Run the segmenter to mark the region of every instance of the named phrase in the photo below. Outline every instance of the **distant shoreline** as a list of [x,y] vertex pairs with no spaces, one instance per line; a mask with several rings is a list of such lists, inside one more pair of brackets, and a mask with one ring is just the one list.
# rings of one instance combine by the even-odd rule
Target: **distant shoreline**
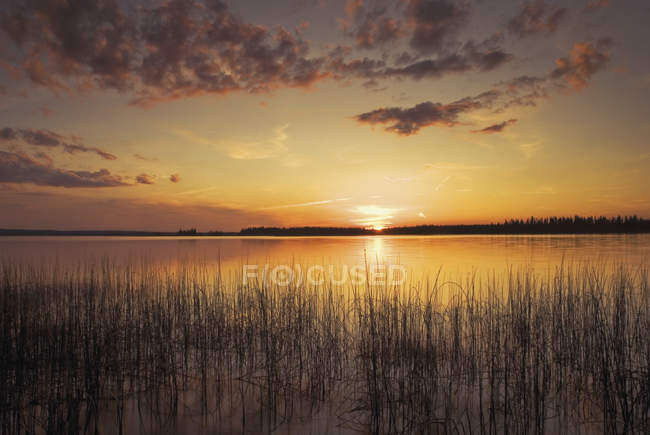
[[258,237],[262,236],[273,237],[305,237],[399,235],[508,235],[617,234],[637,234],[650,233],[650,219],[644,219],[634,216],[610,218],[577,217],[530,218],[526,220],[511,220],[495,224],[441,225],[428,225],[393,227],[388,227],[381,230],[355,227],[318,227],[314,226],[294,227],[254,227],[243,229],[237,232],[215,231],[200,232],[195,229],[183,230],[174,232],[102,230],[0,229],[0,236],[68,236],[177,237],[181,236],[198,237]]

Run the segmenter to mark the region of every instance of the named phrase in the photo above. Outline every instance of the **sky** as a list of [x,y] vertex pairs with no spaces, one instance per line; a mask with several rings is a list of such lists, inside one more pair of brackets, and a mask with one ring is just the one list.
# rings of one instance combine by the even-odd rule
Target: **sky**
[[650,52],[650,3],[644,0],[389,0],[290,0],[267,2],[248,0],[97,1],[75,0],[6,0],[0,18],[0,228],[155,230],[172,231],[182,228],[231,231],[252,226],[358,226],[378,228],[401,225],[500,222],[507,218],[561,215],[650,215]]

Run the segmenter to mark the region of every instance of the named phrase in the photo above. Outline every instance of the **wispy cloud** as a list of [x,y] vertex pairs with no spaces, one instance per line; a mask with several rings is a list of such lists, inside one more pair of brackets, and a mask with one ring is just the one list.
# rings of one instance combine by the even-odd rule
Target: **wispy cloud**
[[441,182],[436,185],[435,190],[437,193],[451,178],[451,176],[446,176]]
[[526,143],[519,145],[519,148],[522,153],[526,159],[529,159],[536,155],[542,148],[542,142],[540,141],[536,141],[538,142]]
[[58,148],[69,154],[75,154],[79,152],[86,153],[94,153],[106,160],[117,160],[116,156],[96,147],[90,147],[83,144],[82,139],[76,136],[65,136],[47,129],[16,129],[9,127],[5,127],[0,130],[0,141],[18,141],[24,144],[37,147]]
[[418,174],[410,176],[396,177],[394,177],[384,176],[384,180],[389,183],[391,184],[404,183],[409,183],[416,180],[423,178],[426,174],[422,173],[423,174]]
[[253,160],[275,158],[279,157],[286,153],[288,149],[286,142],[288,138],[287,130],[290,124],[288,124],[277,127],[274,131],[274,135],[267,139],[253,142],[237,142],[226,144],[226,152],[231,158],[241,160]]
[[551,4],[547,4],[544,0],[535,0],[522,3],[519,14],[511,19],[508,23],[508,30],[519,37],[523,37],[536,34],[544,34],[548,35],[556,31],[560,23],[566,16],[568,12],[568,8],[563,8]]
[[160,160],[157,158],[152,158],[146,157],[140,154],[134,152],[133,157],[138,160],[139,160],[152,162]]
[[205,193],[213,191],[218,189],[218,187],[216,186],[205,187],[207,188],[189,190],[177,193],[177,195],[193,195]]
[[322,205],[338,202],[348,201],[352,198],[339,198],[337,199],[332,199],[316,201],[305,202],[301,203],[289,204],[260,208],[259,210],[267,210],[282,209],[291,208],[306,207]]
[[467,170],[483,169],[490,168],[490,166],[476,165],[470,165],[461,163],[447,162],[438,162],[434,163],[429,163],[425,164],[425,169],[444,170],[458,171]]
[[503,132],[505,128],[514,124],[517,122],[517,119],[510,119],[500,123],[491,125],[482,129],[474,130],[470,131],[473,133],[486,134],[498,133]]

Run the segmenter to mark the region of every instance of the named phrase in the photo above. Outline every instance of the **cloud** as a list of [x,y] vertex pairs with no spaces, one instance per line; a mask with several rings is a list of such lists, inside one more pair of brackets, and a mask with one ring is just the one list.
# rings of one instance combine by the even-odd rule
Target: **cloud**
[[262,93],[282,88],[309,88],[320,81],[332,77],[341,80],[360,78],[364,80],[398,77],[416,79],[441,77],[447,74],[493,70],[513,57],[494,44],[489,47],[471,42],[461,44],[454,40],[455,34],[466,23],[469,12],[469,2],[446,0],[404,0],[394,5],[395,16],[389,15],[384,7],[366,7],[361,0],[346,3],[345,33],[354,39],[356,48],[373,49],[409,36],[410,46],[419,54],[433,55],[430,59],[417,59],[388,66],[386,58],[343,60],[349,50],[342,47],[327,54],[312,54],[309,42],[301,35],[278,26],[271,28],[247,22],[220,0],[173,0],[129,8],[118,0],[104,0],[98,3],[79,0],[56,2],[49,0],[15,0],[0,13],[0,35],[4,33],[13,56],[3,60],[24,79],[57,92],[83,92],[108,89],[130,94],[132,106],[149,107],[160,102],[206,95],[221,95],[232,92]]
[[421,103],[409,108],[394,107],[390,108],[381,108],[355,116],[357,122],[373,125],[378,124],[390,124],[384,130],[400,135],[407,136],[417,133],[421,128],[429,126],[437,126],[452,127],[459,124],[458,118],[461,114],[489,107],[500,94],[495,91],[488,91],[477,96],[464,98],[448,104],[428,102]]
[[595,42],[589,42],[575,43],[568,57],[559,58],[556,62],[557,68],[551,72],[550,77],[553,79],[558,79],[564,82],[564,84],[575,90],[580,90],[588,86],[591,80],[592,76],[602,69],[609,63],[610,59],[609,49],[612,45],[612,41],[606,37]]
[[413,31],[410,41],[410,46],[422,53],[430,53],[439,51],[444,48],[444,44],[462,27],[466,24],[469,13],[469,7],[467,3],[461,0],[457,1],[443,0],[408,0],[406,14],[409,24]]
[[133,157],[139,160],[148,161],[158,161],[158,158],[152,158],[146,157],[140,154],[136,153],[132,155],[134,156]]
[[441,182],[437,184],[434,190],[437,192],[451,179],[451,176],[446,176],[445,178],[441,180]]
[[345,80],[355,77],[365,79],[376,85],[378,79],[405,78],[416,80],[427,79],[438,79],[451,74],[460,74],[472,71],[486,72],[496,69],[513,59],[513,55],[504,51],[499,45],[502,36],[498,34],[478,43],[471,40],[466,42],[456,49],[441,53],[431,58],[424,58],[404,52],[396,58],[392,66],[388,65],[385,60],[378,60],[366,58],[344,61],[344,52],[331,53],[328,67],[336,80]]
[[531,76],[525,75],[517,77],[501,84],[509,98],[502,105],[502,109],[513,105],[526,106],[535,106],[537,101],[542,98],[549,98],[558,91],[579,91],[589,86],[594,75],[604,69],[611,60],[610,49],[613,43],[610,38],[601,38],[596,41],[576,42],[573,46],[567,57],[560,57],[555,61],[556,67],[548,73],[542,76]]
[[406,77],[418,80],[425,78],[439,78],[447,74],[454,73],[462,73],[472,70],[473,66],[466,57],[459,54],[450,54],[450,55],[434,59],[428,59],[420,60],[402,67],[396,68],[387,68],[378,74],[387,77],[395,76]]
[[512,18],[508,23],[508,30],[512,33],[520,37],[524,37],[536,34],[550,34],[556,31],[560,22],[567,16],[568,9],[548,4],[543,0],[535,0],[521,3],[521,8],[518,15]]
[[497,124],[491,125],[482,129],[476,130],[472,130],[472,133],[488,134],[495,133],[499,133],[503,131],[507,127],[516,123],[518,119],[511,119]]
[[386,15],[386,9],[378,7],[370,10],[363,6],[362,0],[348,0],[345,7],[346,13],[350,20],[342,20],[343,27],[345,35],[354,39],[358,48],[365,49],[373,49],[396,40],[405,35],[406,32],[401,21],[392,17]]
[[154,177],[151,175],[144,173],[141,174],[135,177],[135,179],[138,184],[142,184],[149,185],[154,184]]
[[280,205],[261,208],[260,210],[270,210],[290,208],[296,208],[316,206],[330,204],[338,202],[348,201],[352,198],[336,198],[338,199],[333,199],[314,201],[300,203]]
[[74,154],[79,152],[88,153],[94,153],[106,160],[116,160],[117,156],[95,147],[89,147],[81,143],[81,139],[73,136],[68,138],[52,131],[45,129],[36,130],[30,129],[14,129],[9,127],[5,127],[0,132],[0,140],[10,141],[11,140],[21,140],[28,145],[53,148],[56,147],[61,147],[65,153]]
[[42,152],[38,152],[34,154],[34,158],[44,161],[45,163],[49,165],[53,164],[53,159],[48,155]]
[[173,183],[179,183],[181,180],[180,174],[176,173],[171,175],[170,176],[169,180]]
[[18,137],[17,133],[14,129],[7,127],[0,129],[0,140],[12,140],[17,138]]
[[24,154],[0,151],[0,182],[13,183],[28,183],[45,186],[73,188],[90,187],[114,187],[130,185],[117,175],[112,175],[106,168],[95,172],[83,171],[74,171],[56,168],[47,161],[43,163],[33,159]]
[[542,145],[541,141],[536,141],[538,142],[531,143],[527,143],[519,145],[519,149],[526,159],[530,159],[531,158],[535,155],[542,149]]
[[227,145],[227,153],[231,158],[241,160],[255,160],[279,157],[287,152],[288,148],[285,143],[288,138],[286,131],[290,126],[287,124],[276,128],[272,137],[265,140],[250,142],[235,143]]
[[[594,42],[583,42],[575,43],[568,57],[559,58],[556,62],[556,68],[543,76],[520,76],[508,81],[497,84],[495,88],[473,97],[467,97],[448,104],[433,102],[424,102],[409,108],[395,107],[381,108],[360,114],[353,117],[358,123],[372,125],[387,124],[386,131],[405,136],[416,134],[422,127],[435,126],[453,127],[461,123],[459,116],[482,109],[490,109],[496,112],[500,112],[512,106],[535,106],[538,99],[547,98],[560,91],[578,91],[588,86],[593,76],[607,65],[610,59],[609,48],[613,42],[606,37]],[[501,131],[516,121],[511,120],[495,125],[473,132],[477,133],[492,133]]]
[[508,100],[503,102],[502,107],[506,108],[513,105],[528,106],[535,106],[538,99],[551,97],[553,93],[560,91],[579,91],[589,86],[594,75],[604,69],[609,63],[611,59],[610,47],[614,44],[610,38],[602,38],[595,41],[575,42],[568,56],[557,59],[555,68],[543,76],[531,76],[525,75],[517,77],[501,84],[509,98]]
[[282,28],[271,29],[245,22],[221,1],[172,0],[155,5],[140,5],[131,12],[117,0],[94,2],[79,0],[56,2],[48,0],[15,0],[0,13],[0,27],[14,45],[21,57],[13,63],[32,83],[55,90],[76,91],[94,89],[112,89],[136,94],[131,103],[146,106],[161,101],[206,94],[222,94],[234,91],[264,92],[281,87],[307,87],[327,76],[321,69],[324,59],[308,56],[308,42]]

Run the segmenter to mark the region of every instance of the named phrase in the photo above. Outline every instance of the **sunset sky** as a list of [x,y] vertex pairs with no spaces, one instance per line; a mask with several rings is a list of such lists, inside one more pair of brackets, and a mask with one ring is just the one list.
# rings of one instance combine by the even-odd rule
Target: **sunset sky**
[[371,226],[490,222],[523,216],[636,214],[650,218],[650,3],[646,0],[532,0],[400,0],[168,1],[6,0],[0,16],[0,228],[176,230],[180,227],[228,231],[256,225],[304,225]]

